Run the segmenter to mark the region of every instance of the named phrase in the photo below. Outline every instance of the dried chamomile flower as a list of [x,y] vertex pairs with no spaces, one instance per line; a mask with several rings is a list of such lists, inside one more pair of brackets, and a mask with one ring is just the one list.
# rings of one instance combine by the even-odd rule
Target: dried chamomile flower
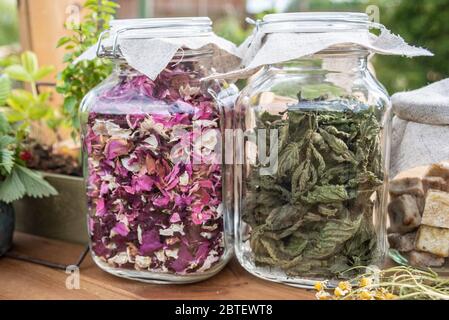
[[374,298],[373,294],[371,294],[373,293],[367,290],[363,290],[365,291],[361,291],[358,295],[361,300],[373,300]]
[[326,289],[327,289],[326,282],[324,281],[319,281],[321,282],[316,282],[314,285],[314,289],[317,291],[322,291]]
[[331,294],[323,290],[318,291],[315,295],[316,299],[321,300],[328,300],[332,299],[332,298]]
[[346,291],[348,292],[352,290],[352,285],[347,281],[341,281],[343,282],[339,282],[338,286],[341,290]]
[[346,296],[349,292],[349,290],[344,290],[339,287],[336,287],[334,290],[334,295],[336,298],[340,298]]
[[372,284],[372,280],[371,278],[363,277],[361,278],[360,278],[359,282],[359,286],[362,287],[370,286]]

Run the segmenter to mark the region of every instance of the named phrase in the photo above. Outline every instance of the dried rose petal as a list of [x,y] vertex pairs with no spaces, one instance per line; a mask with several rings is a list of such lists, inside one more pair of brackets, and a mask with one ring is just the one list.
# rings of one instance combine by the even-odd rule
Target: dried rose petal
[[179,213],[175,212],[175,214],[174,212],[170,218],[170,223],[176,223],[181,221],[181,219],[179,215]]
[[124,224],[124,223],[120,222],[116,224],[112,230],[112,234],[118,234],[124,237],[128,235],[129,231],[128,227]]
[[160,237],[158,231],[153,229],[154,230],[146,231],[142,236],[142,245],[140,246],[140,250],[139,250],[142,255],[147,255],[152,253],[162,248],[164,246],[163,245],[160,241]]
[[182,245],[179,250],[178,254],[178,258],[170,265],[176,272],[183,272],[194,259],[194,256],[193,256],[185,245]]
[[144,176],[139,177],[135,180],[136,184],[136,190],[137,192],[144,191],[151,191],[154,183],[154,181],[151,177],[147,175],[142,175]]
[[105,149],[105,153],[106,159],[110,160],[115,158],[119,156],[128,154],[129,149],[127,141],[123,139],[112,139],[107,142]]
[[88,221],[93,253],[112,267],[175,273],[181,274],[207,271],[220,261],[223,251],[223,234],[221,165],[211,162],[194,162],[198,160],[214,160],[214,149],[218,145],[219,111],[209,97],[202,94],[199,87],[190,85],[189,71],[183,69],[183,63],[167,69],[154,81],[144,76],[130,76],[121,78],[120,83],[100,94],[89,116],[84,141],[88,162],[87,193],[92,211]]
[[164,197],[159,197],[153,200],[153,204],[158,207],[166,207],[170,201],[170,200],[171,199],[166,196],[162,196]]
[[107,213],[106,209],[105,200],[103,198],[99,198],[97,201],[96,208],[96,215],[99,216],[103,216]]

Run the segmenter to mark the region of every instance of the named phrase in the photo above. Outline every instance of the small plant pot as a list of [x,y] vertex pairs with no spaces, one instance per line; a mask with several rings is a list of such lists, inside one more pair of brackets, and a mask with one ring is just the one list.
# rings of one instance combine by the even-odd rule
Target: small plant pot
[[16,230],[32,234],[54,239],[77,243],[88,243],[88,238],[86,216],[86,202],[84,182],[82,178],[58,174],[43,173],[44,178],[58,191],[58,195],[40,199],[36,199],[27,197],[15,202],[14,207],[16,214]]
[[0,257],[2,256],[11,248],[14,230],[15,221],[14,214],[14,209],[12,204],[8,204],[4,202],[0,202]]

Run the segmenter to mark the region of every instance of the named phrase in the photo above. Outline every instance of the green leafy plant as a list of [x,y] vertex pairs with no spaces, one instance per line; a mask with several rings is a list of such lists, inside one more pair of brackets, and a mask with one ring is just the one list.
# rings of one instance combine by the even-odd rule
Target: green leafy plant
[[20,64],[20,57],[13,51],[5,56],[0,58],[0,70],[2,70],[7,67],[11,65],[18,64]]
[[[25,163],[26,154],[22,148],[22,142],[25,136],[24,131],[13,126],[8,122],[3,112],[0,115],[0,201],[8,203],[19,199],[25,196],[35,197],[39,198],[52,195],[56,195],[57,191],[37,172],[26,168]],[[10,99],[7,97],[13,93],[10,90],[10,81],[4,74],[0,78],[0,106]]]
[[[54,72],[54,66],[47,66],[39,67],[37,57],[34,53],[27,51],[20,56],[20,63],[8,66],[3,71],[6,76],[2,76],[3,88],[3,93],[0,100],[0,105],[7,104],[7,108],[4,108],[5,115],[9,123],[18,123],[20,130],[25,130],[29,128],[33,122],[44,122],[50,127],[54,129],[59,123],[58,116],[55,110],[49,103],[50,93],[46,92],[39,93],[37,89],[37,82]],[[9,92],[10,88],[10,79],[21,82],[30,89],[28,90],[23,89],[15,89]],[[9,94],[5,95],[6,91]]]
[[67,51],[64,57],[64,61],[66,65],[65,69],[58,75],[58,80],[57,91],[64,95],[63,113],[69,118],[74,129],[73,133],[76,135],[79,128],[78,109],[82,99],[89,91],[107,77],[110,73],[112,69],[112,63],[108,60],[98,58],[90,61],[84,60],[74,64],[74,62],[83,52],[96,43],[101,32],[109,27],[109,22],[114,16],[118,5],[114,2],[106,0],[89,0],[84,3],[84,8],[88,10],[82,21],[79,25],[69,24],[64,25],[66,29],[72,31],[72,35],[63,37],[57,42],[57,47],[64,47]]

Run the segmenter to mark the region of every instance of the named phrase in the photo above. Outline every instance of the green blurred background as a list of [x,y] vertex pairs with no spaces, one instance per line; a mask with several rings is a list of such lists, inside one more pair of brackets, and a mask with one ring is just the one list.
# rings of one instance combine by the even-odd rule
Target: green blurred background
[[16,9],[16,0],[0,0],[0,46],[2,46],[18,42],[18,19]]
[[[242,0],[244,10],[234,10],[229,6],[218,15],[211,16],[215,22],[215,31],[226,38],[240,44],[251,31],[251,27],[245,24],[244,16],[260,17],[269,12],[316,11],[358,11],[370,13],[374,5],[378,7],[380,22],[410,43],[428,48],[436,55],[432,58],[424,57],[411,59],[402,57],[376,56],[373,60],[378,78],[387,88],[390,93],[418,88],[432,82],[440,80],[448,76],[449,72],[449,0],[428,0],[422,1],[405,0]],[[19,35],[18,31],[17,0],[0,0],[0,47],[18,42]],[[148,11],[149,4],[157,0],[136,0],[139,4],[137,11],[125,17],[142,17],[158,15]],[[207,9],[211,4],[218,5],[216,0],[198,0],[200,8],[198,14],[209,14]],[[231,1],[221,0],[218,4],[226,6],[228,2],[235,7],[236,0]],[[175,5],[170,14],[175,15],[184,15],[185,11],[178,13]],[[126,0],[118,0],[122,7],[127,4]],[[186,6],[186,1],[177,2]]]

